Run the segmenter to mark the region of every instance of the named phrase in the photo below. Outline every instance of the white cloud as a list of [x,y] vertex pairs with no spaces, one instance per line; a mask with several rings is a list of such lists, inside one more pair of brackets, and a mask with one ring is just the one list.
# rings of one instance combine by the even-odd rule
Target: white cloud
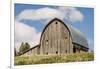
[[72,22],[80,21],[81,22],[84,18],[83,14],[78,10],[76,8],[72,7],[61,7],[57,8],[64,14],[61,15],[65,15],[64,18],[67,19]]
[[37,32],[37,30],[33,27],[31,27],[23,23],[16,21],[15,24],[15,47],[18,49],[22,42],[28,42],[32,47],[38,44],[39,44],[39,40],[40,38],[41,32]]
[[46,19],[50,19],[56,17],[61,17],[62,15],[63,14],[59,13],[60,12],[55,9],[46,7],[47,8],[41,8],[36,10],[32,9],[34,10],[30,9],[28,9],[21,12],[17,19],[21,20],[22,19],[26,19],[37,20],[41,20],[42,18],[42,20]]
[[75,9],[73,10],[71,10],[69,14],[69,20],[72,22],[80,21],[80,23],[83,19],[83,16],[81,12]]
[[83,15],[80,11],[73,7],[60,7],[56,8],[44,7],[46,8],[32,9],[27,9],[21,12],[17,17],[18,20],[26,19],[33,20],[41,20],[48,19],[46,20],[50,19],[49,20],[56,17],[62,19],[69,19],[71,22],[82,21],[84,16]]

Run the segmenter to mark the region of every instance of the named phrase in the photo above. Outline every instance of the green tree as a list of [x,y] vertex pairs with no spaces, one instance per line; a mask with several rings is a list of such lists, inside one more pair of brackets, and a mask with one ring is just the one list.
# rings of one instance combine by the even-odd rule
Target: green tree
[[25,45],[25,50],[31,49],[30,48],[30,46],[28,42],[26,42]]
[[22,42],[20,47],[19,50],[19,54],[20,54],[29,49],[30,47],[29,43],[28,42],[24,43]]
[[24,43],[22,42],[20,47],[19,50],[19,54],[22,53],[23,53],[24,49]]

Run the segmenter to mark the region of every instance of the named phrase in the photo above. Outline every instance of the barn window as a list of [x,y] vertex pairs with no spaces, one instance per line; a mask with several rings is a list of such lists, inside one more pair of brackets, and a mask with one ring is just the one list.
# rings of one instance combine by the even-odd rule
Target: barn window
[[56,26],[55,30],[56,29],[57,32],[57,26],[58,22],[55,22]]
[[48,40],[46,40],[46,44],[48,44]]
[[73,52],[76,53],[76,48],[73,48]]
[[45,41],[48,42],[48,40]]
[[67,36],[64,38],[67,39]]
[[58,51],[56,51],[56,54],[58,54]]
[[67,53],[67,50],[65,50],[65,53]]
[[58,24],[58,22],[55,22],[55,24]]
[[48,55],[48,52],[45,54]]

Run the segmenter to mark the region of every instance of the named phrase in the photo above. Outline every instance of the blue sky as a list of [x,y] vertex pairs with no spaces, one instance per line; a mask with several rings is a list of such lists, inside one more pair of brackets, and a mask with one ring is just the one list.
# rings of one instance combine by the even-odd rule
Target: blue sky
[[[89,48],[93,50],[94,48],[94,9],[92,8],[76,7],[73,8],[76,8],[84,17],[85,18],[81,20],[83,21],[73,21],[75,22],[66,19],[62,19],[65,21],[63,22],[69,22],[70,25],[71,23],[71,25],[79,30],[84,33],[84,34],[88,41],[89,47]],[[21,13],[22,12],[26,10],[30,10],[31,9],[36,10],[42,8],[48,7],[49,8],[57,9],[59,6],[54,6],[42,5],[38,5],[24,4],[15,4],[15,18],[17,18]],[[25,18],[24,20],[24,18],[19,21],[25,24],[26,25],[27,25],[31,27],[34,27],[37,31],[38,32],[42,32],[42,31],[46,24],[42,24],[48,21],[46,20],[48,19],[40,19],[42,20],[38,19],[40,20],[36,19],[38,20],[30,19]]]

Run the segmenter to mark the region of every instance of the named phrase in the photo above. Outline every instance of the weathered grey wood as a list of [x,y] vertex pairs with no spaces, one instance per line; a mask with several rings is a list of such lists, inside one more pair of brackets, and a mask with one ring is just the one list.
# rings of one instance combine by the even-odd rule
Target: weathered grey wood
[[[64,54],[69,53],[73,50],[71,50],[72,46],[71,35],[70,37],[69,30],[65,27],[66,26],[62,24],[64,23],[60,23],[60,22],[56,20],[54,21],[50,24],[49,25],[45,30],[41,38],[41,46],[43,46],[39,48],[43,48],[40,50],[42,51],[40,52],[45,51],[44,54]],[[48,39],[48,43],[47,41]],[[70,46],[71,44],[71,48]]]

